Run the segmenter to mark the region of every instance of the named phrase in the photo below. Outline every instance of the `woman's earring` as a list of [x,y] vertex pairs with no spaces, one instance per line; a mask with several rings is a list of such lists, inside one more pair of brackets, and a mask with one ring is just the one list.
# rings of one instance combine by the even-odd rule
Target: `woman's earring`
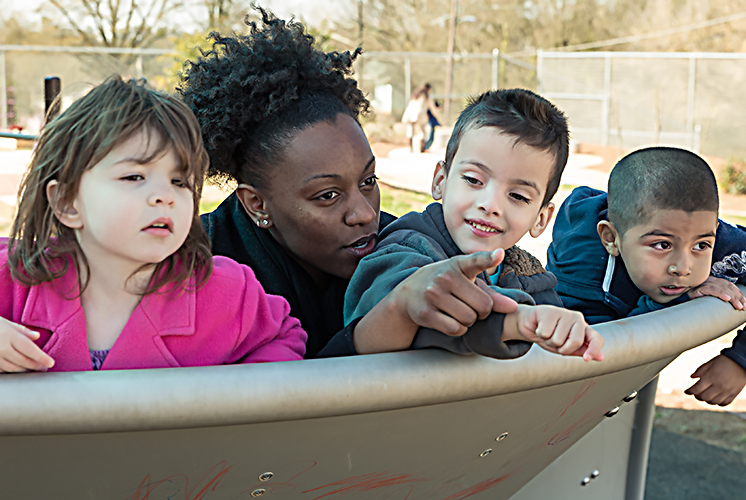
[[262,227],[267,227],[269,224],[270,223],[268,219],[258,219],[256,222],[257,226]]

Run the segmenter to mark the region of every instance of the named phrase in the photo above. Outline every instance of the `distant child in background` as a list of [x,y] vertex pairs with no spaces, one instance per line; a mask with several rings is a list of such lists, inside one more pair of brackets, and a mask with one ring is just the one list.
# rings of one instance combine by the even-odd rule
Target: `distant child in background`
[[403,114],[401,120],[407,127],[407,135],[410,145],[410,149],[412,153],[425,151],[425,137],[430,120],[429,115],[437,116],[434,102],[429,95],[432,88],[431,83],[425,83],[413,91]]
[[[740,310],[746,308],[746,300],[734,283],[746,284],[746,228],[718,220],[719,198],[715,177],[706,162],[696,154],[677,148],[654,147],[636,151],[621,159],[611,171],[607,193],[586,187],[576,188],[559,209],[548,254],[548,269],[558,277],[557,291],[566,307],[582,312],[590,323],[610,321],[663,308],[706,295],[718,297]],[[701,400],[724,406],[731,402],[746,385],[746,336],[740,331],[732,347],[696,370],[692,377],[701,379],[686,391]]]
[[[460,115],[448,144],[445,159],[437,164],[432,185],[433,198],[443,203],[433,203],[422,213],[412,212],[393,222],[382,231],[375,252],[363,258],[353,276],[345,297],[345,321],[364,315],[400,282],[427,264],[464,254],[493,251],[494,267],[476,277],[481,286],[491,286],[521,303],[515,313],[505,314],[493,313],[477,322],[462,337],[420,328],[412,347],[440,347],[463,354],[476,353],[497,358],[514,358],[525,354],[533,342],[553,352],[565,355],[582,355],[586,361],[602,359],[603,338],[585,322],[581,314],[563,309],[554,288],[556,281],[553,275],[545,271],[537,259],[514,245],[527,233],[536,238],[546,229],[554,210],[551,200],[557,189],[568,157],[568,130],[565,116],[549,102],[528,90],[503,89],[485,93],[470,102]],[[443,311],[453,317],[468,313],[464,311]]]
[[427,111],[429,126],[428,139],[425,141],[424,148],[425,151],[429,150],[434,142],[436,128],[441,125],[438,118],[438,113],[436,110],[440,108],[438,101],[434,101],[434,108]]
[[191,111],[177,99],[148,89],[138,82],[112,77],[78,100],[43,129],[22,187],[10,237],[0,251],[0,372],[176,367],[302,359],[306,335],[282,298],[265,294],[250,269],[225,258],[213,257],[197,213],[207,161],[198,124]]

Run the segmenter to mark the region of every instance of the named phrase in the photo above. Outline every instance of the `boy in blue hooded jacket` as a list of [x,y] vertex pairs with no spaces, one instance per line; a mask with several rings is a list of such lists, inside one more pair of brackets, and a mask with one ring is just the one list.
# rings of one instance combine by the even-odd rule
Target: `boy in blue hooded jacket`
[[[734,283],[746,284],[746,228],[717,219],[719,201],[715,177],[706,162],[694,153],[676,148],[653,147],[636,151],[621,159],[613,169],[609,178],[608,193],[586,187],[576,188],[559,209],[553,231],[553,240],[549,248],[547,269],[556,275],[558,283],[556,289],[566,307],[582,312],[590,324],[618,319],[663,308],[705,295],[717,296],[742,311],[746,306],[746,300]],[[730,404],[746,384],[746,335],[740,332],[732,346],[696,370],[692,376],[700,380],[685,392],[707,402],[723,406]]]

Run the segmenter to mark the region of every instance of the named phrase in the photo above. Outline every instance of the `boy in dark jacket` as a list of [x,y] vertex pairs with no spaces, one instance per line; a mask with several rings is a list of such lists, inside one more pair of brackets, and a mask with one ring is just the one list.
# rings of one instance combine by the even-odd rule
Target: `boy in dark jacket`
[[[746,284],[746,228],[730,224],[717,218],[719,202],[715,177],[706,162],[695,154],[683,149],[656,147],[636,151],[620,160],[611,172],[607,193],[586,187],[576,188],[559,209],[553,231],[553,240],[548,251],[548,267],[558,278],[557,291],[566,307],[582,312],[591,324],[618,319],[663,308],[705,295],[712,295],[731,302],[736,309],[744,309],[746,301],[735,283]],[[692,374],[701,379],[686,391],[701,400],[724,406],[730,403],[746,384],[746,339],[741,332],[732,346]]]
[[[556,281],[534,257],[514,245],[527,232],[536,238],[544,231],[554,211],[552,201],[568,156],[568,130],[564,114],[543,98],[527,90],[509,89],[487,92],[470,102],[459,117],[447,147],[445,160],[437,163],[432,186],[433,198],[443,202],[431,204],[423,213],[410,213],[389,225],[380,235],[376,250],[361,261],[347,289],[344,312],[345,322],[365,314],[399,283],[422,267],[434,262],[459,255],[505,248],[505,261],[477,277],[482,286],[501,286],[500,291],[521,303],[517,312],[509,314],[494,313],[476,323],[461,337],[422,328],[418,332],[412,347],[440,347],[463,354],[477,353],[497,358],[513,358],[525,354],[533,342],[553,352],[600,360],[603,338],[587,324],[580,314],[562,309],[560,300],[553,290]],[[470,313],[466,311],[442,311],[451,317]]]

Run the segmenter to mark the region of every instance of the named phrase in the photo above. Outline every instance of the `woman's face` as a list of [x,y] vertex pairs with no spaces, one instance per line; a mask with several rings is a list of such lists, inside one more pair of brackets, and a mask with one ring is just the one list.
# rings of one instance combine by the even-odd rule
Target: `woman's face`
[[261,194],[264,198],[266,211],[271,224],[268,231],[316,280],[323,280],[324,273],[343,278],[351,277],[361,258],[373,251],[379,224],[380,194],[375,173],[375,160],[364,132],[354,118],[339,113],[334,122],[320,122],[298,133],[291,141],[285,152],[285,159],[274,167]]

